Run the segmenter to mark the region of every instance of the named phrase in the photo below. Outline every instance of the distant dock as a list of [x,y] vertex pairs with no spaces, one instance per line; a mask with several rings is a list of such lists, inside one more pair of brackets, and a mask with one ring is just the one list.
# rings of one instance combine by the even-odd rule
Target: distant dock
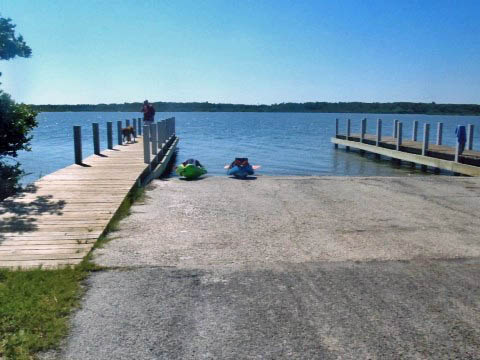
[[[28,187],[27,191],[0,202],[0,267],[15,268],[28,268],[41,266],[47,268],[78,264],[89,252],[98,238],[104,233],[113,217],[130,192],[162,174],[171,158],[179,141],[175,134],[175,118],[170,118],[151,125],[141,125],[140,119],[135,119],[134,123],[137,135],[143,131],[144,136],[137,136],[134,143],[124,143],[121,136],[122,122],[118,124],[118,145],[113,147],[112,124],[107,123],[108,149],[100,153],[98,124],[93,124],[95,154],[85,159],[81,159],[81,132],[75,126],[75,158],[77,163],[45,176]],[[126,126],[131,123],[127,119]]]
[[437,141],[434,145],[429,143],[430,125],[425,123],[423,141],[418,141],[417,136],[418,123],[414,121],[411,140],[404,140],[403,127],[401,122],[395,121],[394,128],[392,136],[382,136],[382,124],[381,120],[377,120],[377,130],[376,134],[366,134],[366,119],[362,120],[360,133],[350,133],[350,122],[348,119],[345,133],[339,134],[339,122],[336,118],[336,128],[335,137],[331,137],[331,142],[335,144],[335,148],[339,145],[345,146],[348,151],[351,148],[357,149],[361,152],[369,152],[379,156],[385,156],[398,161],[405,161],[414,165],[419,164],[424,171],[431,166],[436,172],[440,169],[447,170],[459,174],[471,176],[480,176],[480,152],[472,150],[473,138],[473,125],[468,125],[467,140],[464,151],[460,153],[459,146],[453,147],[446,146],[442,144],[442,138],[443,124],[438,122],[437,129]]

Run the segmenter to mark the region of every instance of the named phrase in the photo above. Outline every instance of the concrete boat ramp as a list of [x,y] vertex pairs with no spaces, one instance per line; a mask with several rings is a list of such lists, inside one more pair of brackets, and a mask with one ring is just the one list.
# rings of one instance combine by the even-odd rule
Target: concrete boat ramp
[[478,359],[480,355],[480,181],[476,178],[434,176],[402,178],[302,177],[261,177],[246,181],[211,176],[199,181],[183,181],[177,178],[153,181],[145,200],[133,207],[131,216],[121,222],[119,231],[110,234],[111,240],[103,249],[95,250],[94,261],[110,269],[91,275],[82,308],[74,315],[72,331],[59,358],[72,359]]

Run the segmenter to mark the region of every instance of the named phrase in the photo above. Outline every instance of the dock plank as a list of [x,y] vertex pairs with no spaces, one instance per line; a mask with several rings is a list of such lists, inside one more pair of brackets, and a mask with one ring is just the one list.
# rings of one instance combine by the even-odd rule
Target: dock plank
[[[39,267],[52,268],[78,264],[91,249],[98,238],[103,232],[130,190],[137,185],[140,177],[148,173],[150,167],[143,162],[143,139],[139,136],[136,143],[118,146],[111,150],[105,150],[101,156],[92,155],[83,160],[84,166],[73,164],[43,177],[28,187],[23,193],[0,202],[0,267],[21,268]],[[175,146],[176,142],[169,142]],[[152,161],[156,160],[152,155]]]

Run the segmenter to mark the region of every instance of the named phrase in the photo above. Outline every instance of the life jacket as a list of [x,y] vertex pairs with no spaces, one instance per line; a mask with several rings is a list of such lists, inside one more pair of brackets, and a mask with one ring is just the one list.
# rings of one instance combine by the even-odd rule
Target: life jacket
[[249,165],[248,158],[235,158],[235,160],[230,164],[230,168],[231,168],[235,166],[241,167],[239,168],[245,167]]

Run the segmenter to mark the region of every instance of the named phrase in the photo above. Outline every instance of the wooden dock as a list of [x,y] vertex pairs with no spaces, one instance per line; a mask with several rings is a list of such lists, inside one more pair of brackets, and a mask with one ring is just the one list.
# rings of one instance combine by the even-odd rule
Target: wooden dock
[[342,145],[348,148],[353,148],[398,160],[420,165],[424,167],[429,167],[446,170],[456,173],[471,176],[480,176],[480,152],[471,150],[466,150],[460,155],[456,155],[456,148],[443,145],[429,144],[424,156],[422,154],[424,143],[419,141],[407,140],[401,140],[399,145],[398,139],[392,136],[382,137],[377,143],[377,135],[368,134],[364,134],[350,134],[349,136],[337,134],[336,136],[331,138],[331,142],[337,145]]
[[145,162],[145,149],[152,150],[151,141],[144,145],[142,137],[137,137],[136,142],[117,146],[110,150],[105,150],[99,155],[93,155],[83,160],[81,165],[74,164],[45,176],[30,186],[26,192],[0,202],[0,267],[17,268],[43,267],[48,268],[78,264],[89,252],[96,241],[103,233],[129,192],[162,173],[170,159],[178,142],[178,138],[174,134],[174,121],[173,128],[165,126],[169,135],[154,146],[159,150],[148,154],[149,163]]

